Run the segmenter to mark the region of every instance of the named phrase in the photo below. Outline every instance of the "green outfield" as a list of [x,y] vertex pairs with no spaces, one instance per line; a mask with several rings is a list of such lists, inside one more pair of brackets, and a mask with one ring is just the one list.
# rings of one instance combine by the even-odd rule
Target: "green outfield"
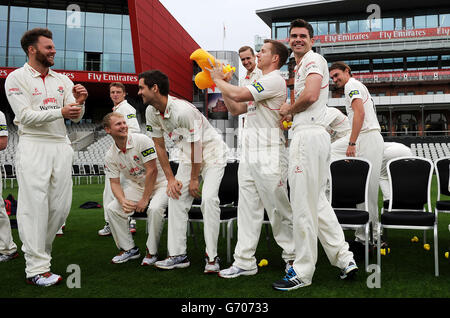
[[[419,298],[450,297],[450,260],[444,257],[444,252],[450,248],[450,234],[448,228],[450,221],[450,214],[439,216],[439,245],[440,277],[434,277],[433,245],[428,252],[423,247],[423,232],[404,230],[389,231],[389,241],[391,253],[382,259],[381,288],[374,288],[374,273],[364,273],[363,268],[363,261],[359,262],[360,270],[353,281],[341,281],[338,277],[339,270],[330,265],[321,247],[319,247],[319,256],[312,286],[289,292],[280,292],[272,289],[271,284],[282,277],[284,273],[284,265],[280,257],[281,251],[269,233],[270,239],[266,241],[266,231],[262,229],[260,242],[256,255],[258,261],[263,258],[268,259],[268,266],[260,267],[257,275],[232,279],[222,279],[215,275],[203,275],[204,261],[204,245],[201,225],[194,224],[195,236],[188,236],[188,253],[192,264],[189,268],[170,271],[162,271],[152,267],[141,267],[139,259],[123,264],[113,264],[109,261],[118,252],[111,237],[99,237],[96,232],[104,225],[103,209],[82,209],[78,206],[87,201],[102,202],[103,184],[74,185],[72,209],[66,223],[65,235],[55,239],[52,255],[52,272],[63,275],[64,279],[61,284],[47,288],[41,288],[25,284],[25,278],[23,253],[19,258],[9,262],[0,264],[1,281],[0,298],[202,298],[295,298],[299,297],[316,298],[342,297],[347,298]],[[145,221],[138,220],[135,241],[144,256],[146,239]],[[219,255],[222,259],[221,267],[229,266],[226,262],[226,241],[221,234],[219,241]],[[167,222],[160,243],[160,258],[166,257]],[[10,193],[17,195],[17,187],[10,189],[8,181],[7,188],[3,189],[4,198]],[[13,229],[15,243],[21,247],[17,229]],[[420,238],[420,243],[412,243],[411,239],[415,234]],[[432,195],[433,203],[436,198],[435,179]],[[74,280],[76,272],[73,268],[79,268],[79,280]],[[432,231],[427,235],[432,245]],[[73,288],[75,282],[80,282],[79,288]],[[371,256],[371,263],[376,263],[376,258]],[[348,239],[353,236],[347,231]]]

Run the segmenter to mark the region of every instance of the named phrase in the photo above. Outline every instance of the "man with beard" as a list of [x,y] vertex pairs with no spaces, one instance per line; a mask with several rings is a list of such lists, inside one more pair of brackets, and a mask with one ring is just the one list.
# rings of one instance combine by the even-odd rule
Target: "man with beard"
[[65,118],[78,123],[84,114],[84,104],[88,94],[86,89],[80,84],[74,85],[69,78],[50,69],[54,65],[55,49],[50,29],[36,28],[24,33],[21,39],[21,45],[28,57],[28,62],[8,75],[4,86],[8,100],[15,115],[14,123],[18,126],[19,141],[16,154],[16,169],[19,188],[18,197],[17,218],[20,239],[23,243],[22,249],[26,262],[25,272],[28,283],[40,286],[50,286],[62,281],[62,276],[50,273],[52,244],[56,234],[67,218],[72,202],[72,171],[73,151],[66,132]]

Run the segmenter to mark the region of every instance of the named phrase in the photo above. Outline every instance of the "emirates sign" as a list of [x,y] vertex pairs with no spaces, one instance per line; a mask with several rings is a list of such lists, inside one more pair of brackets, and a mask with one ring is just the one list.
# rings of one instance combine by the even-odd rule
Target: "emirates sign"
[[[63,74],[67,76],[74,82],[91,82],[104,83],[121,82],[124,84],[138,84],[138,74],[120,73],[99,72],[89,71],[78,71],[58,70],[54,70],[57,72]],[[6,78],[9,74],[17,68],[5,67],[0,67],[0,78]]]
[[[341,34],[319,35],[314,37],[316,44],[326,44],[350,42],[365,41],[395,40],[415,38],[434,37],[448,37],[450,34],[450,27],[438,27],[436,28],[413,29],[407,30],[402,30],[382,31],[353,33]],[[289,43],[289,38],[279,41]]]

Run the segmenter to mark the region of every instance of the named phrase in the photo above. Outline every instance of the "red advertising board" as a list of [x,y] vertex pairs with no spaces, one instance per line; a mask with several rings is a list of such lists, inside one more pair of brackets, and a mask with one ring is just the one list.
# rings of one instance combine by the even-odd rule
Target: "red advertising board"
[[[73,82],[83,82],[104,83],[121,82],[124,84],[138,84],[138,74],[121,73],[107,72],[85,71],[56,70],[56,72],[67,75]],[[8,74],[17,68],[5,67],[0,67],[0,78],[6,78]]]
[[[320,35],[314,37],[316,43],[327,44],[348,42],[365,41],[393,40],[413,38],[438,37],[446,37],[450,36],[450,27],[439,27],[435,28],[414,29],[406,30],[400,30],[382,31],[370,32],[352,33],[342,34]],[[283,42],[288,42],[289,38],[284,40],[280,40]]]

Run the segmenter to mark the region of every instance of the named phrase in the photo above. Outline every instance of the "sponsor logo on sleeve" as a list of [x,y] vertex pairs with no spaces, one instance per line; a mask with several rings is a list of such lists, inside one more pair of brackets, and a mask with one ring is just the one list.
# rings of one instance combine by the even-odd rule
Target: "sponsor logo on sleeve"
[[151,125],[146,125],[146,129],[147,131],[152,132],[153,130]]
[[154,147],[151,147],[147,149],[141,152],[141,154],[144,156],[142,157],[146,157],[147,156],[155,153],[155,151]]
[[128,119],[136,118],[136,115],[134,114],[128,114],[127,116],[127,120]]
[[308,63],[305,67],[305,69],[306,73],[310,72],[312,70],[317,70],[319,68],[315,61],[312,61]]
[[358,90],[353,90],[349,92],[349,97],[351,98],[355,95],[359,95],[360,94]]
[[7,125],[0,125],[0,131],[7,131]]
[[264,91],[264,89],[262,85],[258,82],[256,82],[251,85],[256,89],[258,93],[262,93],[260,92]]

